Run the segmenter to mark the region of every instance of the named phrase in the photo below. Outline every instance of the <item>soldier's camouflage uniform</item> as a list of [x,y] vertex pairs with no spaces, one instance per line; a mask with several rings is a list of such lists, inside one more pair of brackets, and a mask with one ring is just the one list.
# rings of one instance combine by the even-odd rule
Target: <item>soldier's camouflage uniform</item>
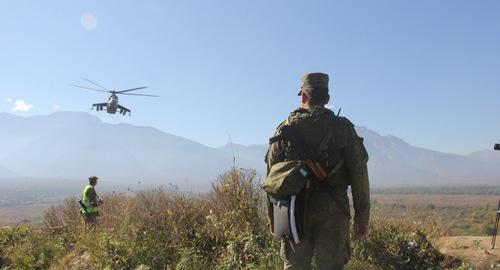
[[[353,125],[347,118],[337,116],[329,109],[319,106],[310,110],[300,108],[291,113],[287,121],[298,130],[306,145],[315,151],[329,128],[333,129],[333,135],[323,156],[322,162],[329,173],[338,165],[337,169],[327,177],[327,183],[315,181],[311,181],[307,203],[307,207],[303,234],[303,238],[299,244],[282,240],[280,254],[284,262],[284,269],[310,269],[313,256],[318,269],[342,269],[344,265],[350,258],[350,212],[347,190],[349,185],[351,186],[354,208],[354,222],[360,225],[368,225],[370,208],[369,187],[367,168],[368,155],[363,145],[363,140],[357,135]],[[271,145],[266,157],[268,172],[270,167],[277,162],[296,159],[296,155],[286,141],[278,141]]]

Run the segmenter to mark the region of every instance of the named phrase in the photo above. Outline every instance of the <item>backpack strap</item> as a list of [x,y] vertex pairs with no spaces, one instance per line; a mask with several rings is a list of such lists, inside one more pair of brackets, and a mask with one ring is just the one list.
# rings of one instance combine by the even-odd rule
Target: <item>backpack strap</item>
[[328,144],[333,136],[333,128],[329,127],[326,134],[325,135],[320,143],[316,149],[317,150],[314,153],[316,161],[327,148]]
[[334,167],[329,173],[328,171],[328,177],[329,177],[335,173],[341,168],[344,163],[344,159],[342,158]]

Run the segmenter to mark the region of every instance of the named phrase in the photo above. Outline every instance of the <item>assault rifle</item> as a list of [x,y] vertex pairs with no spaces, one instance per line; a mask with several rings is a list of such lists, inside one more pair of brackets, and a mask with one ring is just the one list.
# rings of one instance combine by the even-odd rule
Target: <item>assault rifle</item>
[[[298,132],[295,128],[289,125],[285,125],[280,128],[280,133],[277,135],[269,139],[269,143],[271,144],[277,141],[284,140],[289,141],[293,150],[297,155],[299,160],[303,161],[304,163],[310,170],[318,180],[325,180],[328,176],[323,166],[319,163],[317,155],[310,150],[308,150],[305,143]],[[320,146],[321,149],[325,146]],[[326,143],[321,142],[326,145]]]

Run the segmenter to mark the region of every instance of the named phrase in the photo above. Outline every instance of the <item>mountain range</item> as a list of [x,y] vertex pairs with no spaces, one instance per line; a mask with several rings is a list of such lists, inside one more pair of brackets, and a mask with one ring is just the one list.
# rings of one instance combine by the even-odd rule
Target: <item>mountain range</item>
[[[266,144],[246,146],[237,144],[228,144],[221,147],[209,147],[188,139],[166,133],[154,128],[124,124],[109,124],[90,114],[79,112],[56,112],[49,115],[25,117],[0,112],[0,125],[3,129],[0,133],[0,179],[26,178],[61,179],[83,179],[90,175],[98,175],[103,179],[119,183],[133,183],[139,181],[147,185],[170,184],[193,190],[203,190],[209,187],[211,182],[221,173],[235,164],[239,167],[256,169],[263,176],[265,170],[264,157],[267,148]],[[413,146],[394,136],[382,136],[365,127],[357,127],[358,134],[365,139],[365,145],[370,156],[369,169],[372,186],[482,185],[500,185],[500,154],[493,151],[480,151],[467,155],[449,154]]]

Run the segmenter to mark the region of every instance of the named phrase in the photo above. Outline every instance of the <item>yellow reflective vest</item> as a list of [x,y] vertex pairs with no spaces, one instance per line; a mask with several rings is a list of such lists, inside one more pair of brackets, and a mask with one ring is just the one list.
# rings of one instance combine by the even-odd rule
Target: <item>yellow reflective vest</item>
[[[87,185],[84,189],[82,193],[82,202],[86,209],[81,208],[81,212],[85,214],[94,213],[99,213],[99,207],[93,207],[92,208],[91,203],[89,200],[88,192],[89,190],[94,188],[93,186],[89,185]],[[99,199],[99,198],[96,193],[96,203]]]

